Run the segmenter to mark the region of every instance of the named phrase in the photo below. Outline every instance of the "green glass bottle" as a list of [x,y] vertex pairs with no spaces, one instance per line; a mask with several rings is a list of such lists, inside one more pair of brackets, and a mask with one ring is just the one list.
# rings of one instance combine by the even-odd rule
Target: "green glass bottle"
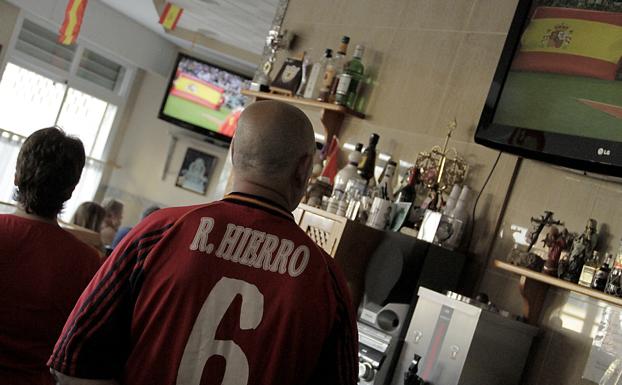
[[364,45],[357,45],[354,52],[352,60],[348,63],[345,72],[351,76],[351,80],[349,84],[347,93],[346,98],[346,106],[349,108],[354,109],[356,105],[357,98],[359,89],[359,84],[363,81],[364,73],[364,66],[361,60],[364,52]]

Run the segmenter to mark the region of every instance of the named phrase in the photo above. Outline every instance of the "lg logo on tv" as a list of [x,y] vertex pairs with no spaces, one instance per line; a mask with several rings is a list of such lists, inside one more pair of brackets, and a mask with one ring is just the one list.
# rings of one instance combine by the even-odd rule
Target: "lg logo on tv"
[[600,148],[597,150],[597,154],[600,156],[610,156],[611,154],[611,150],[606,149],[602,148]]

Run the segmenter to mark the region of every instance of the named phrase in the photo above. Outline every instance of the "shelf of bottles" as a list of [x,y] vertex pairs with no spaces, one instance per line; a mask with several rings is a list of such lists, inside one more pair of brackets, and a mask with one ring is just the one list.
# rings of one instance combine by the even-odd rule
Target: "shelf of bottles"
[[545,284],[551,286],[575,292],[581,294],[606,302],[619,306],[622,306],[622,298],[613,296],[600,291],[596,290],[567,281],[542,273],[507,263],[499,260],[494,260],[494,266],[500,269],[517,274],[528,279],[537,281]]
[[247,90],[243,90],[242,94],[250,97],[254,97],[258,100],[276,100],[298,105],[317,108],[330,111],[338,112],[347,115],[353,116],[358,118],[365,119],[365,114],[353,110],[341,105],[332,103],[318,101],[316,100],[299,97],[295,97],[265,92]]

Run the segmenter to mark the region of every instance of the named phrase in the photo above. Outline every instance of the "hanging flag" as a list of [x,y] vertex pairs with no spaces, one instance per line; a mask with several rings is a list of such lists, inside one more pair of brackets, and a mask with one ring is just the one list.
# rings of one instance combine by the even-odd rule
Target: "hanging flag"
[[159,22],[165,29],[170,30],[174,30],[183,12],[183,8],[173,4],[167,2],[161,15]]
[[59,31],[59,42],[65,45],[70,45],[76,42],[83,19],[87,3],[87,0],[69,0],[66,8],[64,21]]

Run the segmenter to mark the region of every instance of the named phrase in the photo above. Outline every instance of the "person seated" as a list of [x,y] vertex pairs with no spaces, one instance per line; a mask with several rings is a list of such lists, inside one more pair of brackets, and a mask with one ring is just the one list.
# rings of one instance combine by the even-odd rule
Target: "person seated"
[[99,267],[99,257],[96,250],[80,241],[58,225],[57,217],[79,181],[85,161],[84,149],[81,140],[67,136],[58,128],[47,128],[35,132],[24,142],[17,158],[15,176],[17,210],[12,214],[0,214],[0,285],[2,289],[0,300],[0,382],[13,385],[32,384],[55,384],[46,363],[64,323],[79,296]]
[[[122,241],[125,236],[131,231],[132,227],[121,227],[117,232],[110,247],[110,248],[114,250],[118,244]],[[141,221],[143,220],[152,213],[160,209],[160,207],[156,205],[153,205],[148,207],[142,212],[140,220]]]
[[130,232],[109,257],[81,297],[69,318],[48,363],[60,384],[109,384],[115,382],[134,385],[215,384],[310,384],[355,385],[358,377],[358,356],[356,318],[345,278],[331,257],[312,241],[296,223],[291,213],[299,204],[310,176],[315,149],[312,125],[303,112],[291,105],[274,101],[261,101],[249,105],[241,115],[231,149],[232,155],[234,192],[219,201],[201,205],[161,209],[147,217]]
[[100,233],[103,222],[106,215],[106,210],[100,205],[98,203],[89,201],[90,202],[83,202],[76,210],[72,218],[72,224]]
[[114,199],[109,199],[102,204],[106,212],[106,215],[101,229],[101,233],[102,241],[105,246],[111,245],[115,235],[121,224],[122,223],[124,206],[122,202]]

